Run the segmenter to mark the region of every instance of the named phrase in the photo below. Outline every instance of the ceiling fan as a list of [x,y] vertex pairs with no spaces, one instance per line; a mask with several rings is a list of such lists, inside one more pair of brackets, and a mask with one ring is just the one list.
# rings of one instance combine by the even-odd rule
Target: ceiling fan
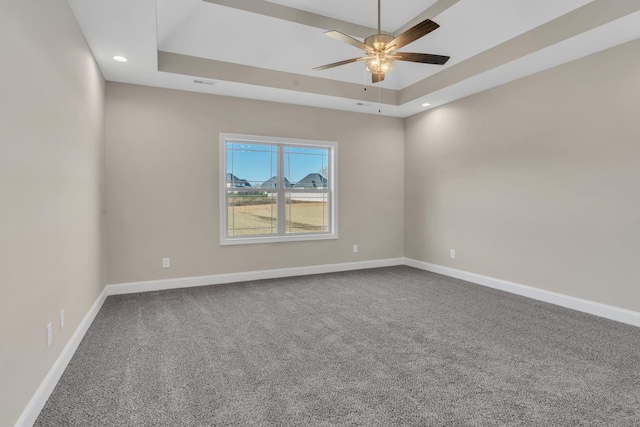
[[386,73],[392,69],[395,60],[430,64],[443,65],[449,60],[449,56],[418,53],[397,52],[397,50],[437,29],[439,25],[428,18],[396,37],[381,33],[380,0],[378,0],[378,33],[368,37],[362,42],[352,37],[335,30],[328,31],[323,34],[363,50],[367,56],[345,60],[314,68],[314,70],[319,71],[359,61],[365,61],[366,70],[372,74],[372,82],[377,83],[383,81]]

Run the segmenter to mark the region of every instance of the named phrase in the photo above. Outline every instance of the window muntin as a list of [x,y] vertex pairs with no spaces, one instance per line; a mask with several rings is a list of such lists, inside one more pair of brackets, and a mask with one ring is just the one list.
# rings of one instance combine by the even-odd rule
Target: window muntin
[[220,134],[221,173],[221,244],[252,243],[297,240],[311,240],[337,238],[336,209],[336,170],[337,144],[333,142],[315,141],[227,134]]

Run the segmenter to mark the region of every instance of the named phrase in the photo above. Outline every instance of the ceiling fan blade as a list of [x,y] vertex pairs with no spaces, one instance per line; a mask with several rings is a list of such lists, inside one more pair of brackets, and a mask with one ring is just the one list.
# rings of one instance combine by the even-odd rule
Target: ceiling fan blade
[[351,45],[359,49],[363,50],[367,52],[372,52],[373,50],[371,47],[360,41],[352,37],[335,30],[331,30],[324,33],[324,34],[337,40]]
[[398,49],[420,38],[433,31],[439,27],[439,25],[429,19],[426,19],[408,30],[401,34],[389,43],[389,45],[395,45]]
[[372,83],[377,83],[383,81],[385,77],[385,74],[372,74]]
[[444,65],[450,58],[449,56],[436,55],[430,54],[418,53],[396,52],[392,57],[392,58],[403,61],[423,63],[440,65]]
[[313,68],[313,70],[318,71],[319,71],[339,66],[363,60],[368,59],[368,57],[362,57],[358,58],[354,58],[337,62],[317,67]]

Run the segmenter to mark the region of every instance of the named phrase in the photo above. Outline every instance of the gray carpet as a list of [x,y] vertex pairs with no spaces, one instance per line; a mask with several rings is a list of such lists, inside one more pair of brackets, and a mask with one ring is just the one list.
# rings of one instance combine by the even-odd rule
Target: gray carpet
[[351,272],[250,282],[120,296],[108,298],[39,417],[35,426],[491,426],[640,426],[640,329],[408,267],[394,267]]

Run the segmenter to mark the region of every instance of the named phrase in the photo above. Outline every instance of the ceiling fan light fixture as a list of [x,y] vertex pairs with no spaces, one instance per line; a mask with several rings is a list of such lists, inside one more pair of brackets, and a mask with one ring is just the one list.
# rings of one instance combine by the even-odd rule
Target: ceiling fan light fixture
[[365,66],[366,70],[372,74],[385,74],[393,68],[395,60],[391,58],[381,57],[383,58],[376,57],[372,57],[366,61]]

